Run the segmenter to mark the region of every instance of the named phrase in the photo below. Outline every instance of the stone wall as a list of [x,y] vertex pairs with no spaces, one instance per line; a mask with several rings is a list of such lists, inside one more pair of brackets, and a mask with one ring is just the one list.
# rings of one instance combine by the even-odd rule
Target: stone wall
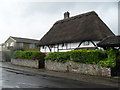
[[39,60],[31,60],[19,59],[11,59],[11,63],[15,65],[25,66],[35,68],[39,68]]
[[111,69],[106,67],[103,67],[91,64],[86,64],[78,63],[70,61],[69,61],[65,63],[55,62],[57,61],[46,60],[45,63],[45,68],[48,70],[60,71],[67,72],[71,72],[85,74],[93,75],[104,76],[110,77],[111,75]]

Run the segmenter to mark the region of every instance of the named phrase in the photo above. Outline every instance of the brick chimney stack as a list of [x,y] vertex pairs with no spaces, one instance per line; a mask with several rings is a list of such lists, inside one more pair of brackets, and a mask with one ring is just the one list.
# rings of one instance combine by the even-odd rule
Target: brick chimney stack
[[64,19],[70,18],[69,17],[70,13],[68,11],[64,13]]

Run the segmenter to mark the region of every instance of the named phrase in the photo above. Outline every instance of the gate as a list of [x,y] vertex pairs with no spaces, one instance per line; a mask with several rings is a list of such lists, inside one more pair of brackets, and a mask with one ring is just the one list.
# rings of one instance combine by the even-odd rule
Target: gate
[[111,68],[111,76],[120,76],[120,59],[117,59],[116,62],[116,66],[113,68]]

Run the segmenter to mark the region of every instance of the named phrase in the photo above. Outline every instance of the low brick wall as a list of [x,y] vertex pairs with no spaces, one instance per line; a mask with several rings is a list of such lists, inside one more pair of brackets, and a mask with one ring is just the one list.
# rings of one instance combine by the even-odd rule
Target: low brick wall
[[39,60],[32,60],[20,59],[11,59],[11,63],[15,65],[25,66],[35,68],[39,68]]
[[110,77],[111,75],[111,69],[106,67],[103,67],[91,64],[86,64],[78,63],[70,61],[66,62],[67,63],[62,63],[54,61],[49,60],[45,60],[45,68],[48,70],[60,71],[67,72],[72,72],[84,74],[94,75],[101,76],[105,76]]

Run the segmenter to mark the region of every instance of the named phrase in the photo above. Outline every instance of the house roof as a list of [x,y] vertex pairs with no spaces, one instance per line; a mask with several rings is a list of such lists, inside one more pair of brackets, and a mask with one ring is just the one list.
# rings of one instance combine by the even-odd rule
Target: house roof
[[120,35],[118,36],[110,36],[106,38],[105,38],[97,44],[99,47],[120,47]]
[[10,38],[14,39],[16,42],[21,43],[38,43],[39,41],[40,40],[31,39],[18,37],[14,37],[10,36]]
[[114,35],[113,33],[107,26],[98,16],[96,13],[97,12],[92,11],[87,13],[81,14],[76,16],[61,20],[57,21],[52,27],[43,37],[39,42],[39,45],[50,45],[55,44],[68,43],[79,42],[85,40],[90,40],[99,41],[108,36],[113,35]]

